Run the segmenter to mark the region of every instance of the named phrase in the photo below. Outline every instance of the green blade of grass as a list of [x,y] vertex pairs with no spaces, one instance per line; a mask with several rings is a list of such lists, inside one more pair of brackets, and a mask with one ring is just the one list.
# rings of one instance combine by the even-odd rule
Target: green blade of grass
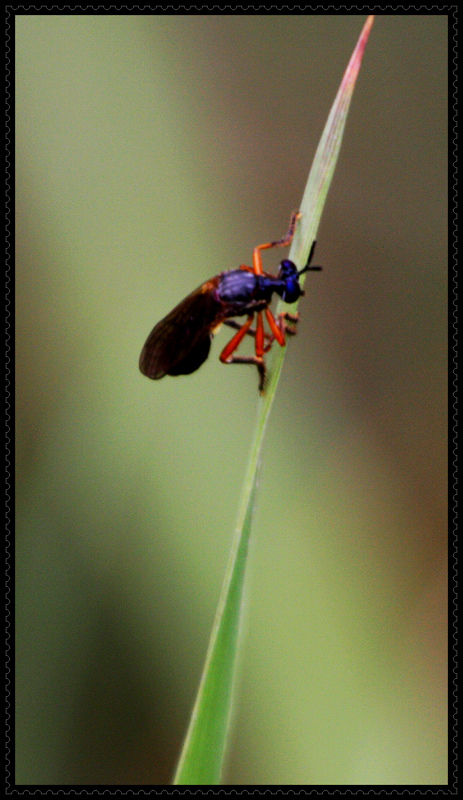
[[[259,401],[257,421],[241,498],[237,524],[220,598],[212,630],[206,659],[189,727],[174,780],[176,785],[213,785],[219,783],[221,774],[231,713],[233,686],[236,664],[245,572],[261,449],[268,419],[282,367],[285,349],[274,347],[265,394]],[[371,14],[367,19],[346,71],[323,132],[310,173],[300,209],[302,213],[289,255],[290,259],[300,266],[305,264],[319,225],[321,215],[338,156],[350,102],[366,44],[374,18]],[[278,310],[284,309],[284,304],[280,303]]]

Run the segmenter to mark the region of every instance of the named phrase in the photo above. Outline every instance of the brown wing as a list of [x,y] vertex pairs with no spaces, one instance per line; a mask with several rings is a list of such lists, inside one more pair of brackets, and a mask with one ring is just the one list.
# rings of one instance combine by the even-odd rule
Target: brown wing
[[140,356],[139,366],[142,373],[151,379],[159,379],[167,375],[188,374],[196,370],[208,356],[213,329],[223,318],[223,306],[217,298],[215,291],[219,278],[214,278],[204,283],[188,296],[154,327],[147,339]]

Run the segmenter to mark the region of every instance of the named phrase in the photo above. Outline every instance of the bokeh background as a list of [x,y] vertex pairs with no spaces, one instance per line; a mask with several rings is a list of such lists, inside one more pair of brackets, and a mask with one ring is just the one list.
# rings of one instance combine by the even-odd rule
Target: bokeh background
[[[151,382],[138,373],[138,354],[151,327],[199,283],[222,270],[250,262],[253,245],[284,234],[291,210],[298,207],[318,141],[365,15],[110,15],[16,16],[17,190],[17,708],[16,779],[19,784],[169,784],[192,708],[231,541],[257,403],[256,370],[221,365],[217,357],[228,338],[220,332],[208,361],[194,375]],[[340,158],[319,231],[316,260],[325,270],[308,276],[298,336],[290,342],[266,440],[246,596],[246,617],[226,784],[444,784],[447,780],[446,595],[447,331],[447,15],[378,15],[370,37],[353,100]],[[283,254],[268,253],[264,265],[272,272]]]

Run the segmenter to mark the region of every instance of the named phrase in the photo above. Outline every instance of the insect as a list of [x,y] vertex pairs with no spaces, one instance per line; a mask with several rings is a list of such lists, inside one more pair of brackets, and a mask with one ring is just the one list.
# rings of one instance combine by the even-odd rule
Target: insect
[[[276,241],[256,246],[253,252],[253,268],[243,265],[238,269],[221,272],[202,284],[182,301],[154,327],[147,339],[140,356],[139,366],[142,373],[152,379],[159,379],[167,375],[175,376],[192,373],[198,369],[208,356],[212,338],[222,323],[236,329],[236,333],[221,352],[220,359],[224,364],[240,363],[253,364],[257,367],[259,378],[259,392],[264,393],[266,370],[264,357],[276,339],[281,346],[285,346],[285,334],[295,335],[298,314],[280,313],[276,320],[269,307],[274,292],[289,304],[296,302],[304,293],[300,286],[299,277],[308,270],[321,270],[319,266],[311,266],[315,245],[314,240],[306,266],[298,271],[296,265],[288,259],[282,259],[277,276],[263,272],[261,251],[269,248],[289,246],[292,241],[300,213],[292,212],[289,229],[284,237]],[[236,355],[236,350],[246,335],[255,337],[255,355],[249,356]],[[246,316],[246,321],[240,324],[232,318]],[[264,314],[271,332],[264,331]],[[256,328],[251,327],[256,314]]]

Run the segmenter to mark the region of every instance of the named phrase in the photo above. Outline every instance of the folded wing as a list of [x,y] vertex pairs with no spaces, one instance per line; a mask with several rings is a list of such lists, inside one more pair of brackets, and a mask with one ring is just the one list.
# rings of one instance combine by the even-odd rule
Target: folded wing
[[140,357],[139,366],[142,373],[151,379],[159,379],[167,375],[189,374],[197,369],[206,359],[209,353],[213,329],[225,318],[224,305],[218,300],[215,290],[217,286],[217,277],[204,283],[188,296],[154,327],[146,341]]

